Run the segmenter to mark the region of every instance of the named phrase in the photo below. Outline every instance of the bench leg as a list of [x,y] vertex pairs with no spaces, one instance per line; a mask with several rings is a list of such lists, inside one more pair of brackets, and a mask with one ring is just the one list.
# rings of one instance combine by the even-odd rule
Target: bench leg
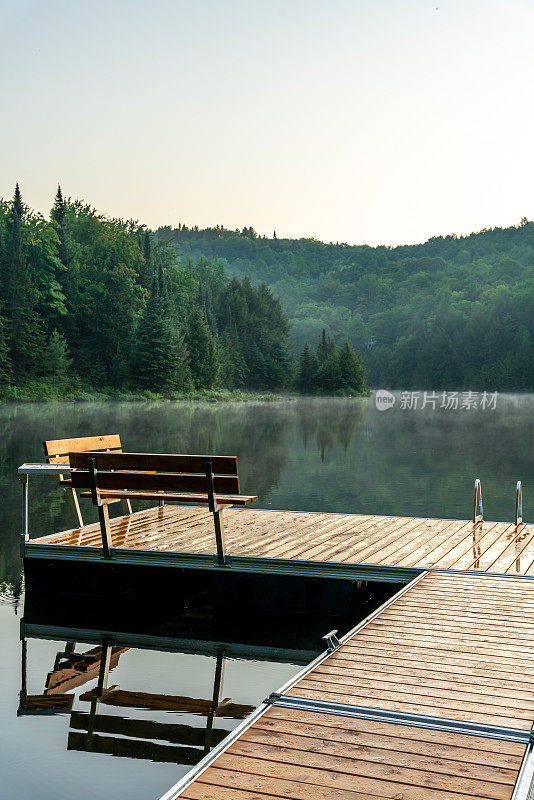
[[225,553],[224,531],[224,527],[222,519],[222,509],[219,509],[213,513],[215,530],[217,557],[218,564],[222,566],[226,564]]
[[107,504],[98,505],[98,513],[101,531],[103,551],[104,558],[111,558],[111,549],[112,545],[109,522],[109,512]]
[[121,505],[123,510],[126,515],[131,515],[132,513],[132,509],[131,504],[129,499],[121,499]]
[[75,488],[71,488],[66,489],[69,502],[76,517],[79,526],[81,529],[84,525],[84,523],[79,503],[78,495]]

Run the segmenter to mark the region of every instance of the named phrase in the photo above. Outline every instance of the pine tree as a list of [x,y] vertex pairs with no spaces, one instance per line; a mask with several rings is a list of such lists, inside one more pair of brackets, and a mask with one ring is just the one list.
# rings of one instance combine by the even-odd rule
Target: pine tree
[[232,332],[226,332],[222,335],[219,344],[220,382],[223,387],[230,389],[237,388],[241,388],[245,386],[248,374],[248,369],[242,353],[239,340],[234,328]]
[[173,391],[187,391],[191,390],[193,386],[189,364],[189,354],[184,334],[181,330],[175,329],[172,334],[171,338],[170,371],[168,383],[169,389]]
[[50,215],[55,227],[59,240],[59,245],[57,251],[57,255],[64,266],[67,266],[68,260],[68,256],[66,244],[65,217],[66,213],[66,204],[63,197],[60,185],[58,187],[53,207]]
[[202,310],[196,305],[189,316],[186,340],[189,352],[189,359],[192,379],[195,390],[209,389],[216,384],[218,376],[218,364],[216,340],[209,327]]
[[15,379],[21,381],[30,378],[39,371],[43,350],[43,325],[37,310],[38,295],[24,251],[21,220],[16,207],[23,207],[18,184],[13,205],[7,256],[7,271],[6,278],[7,298],[6,309],[7,327],[6,331],[8,344],[10,349],[10,358]]
[[22,200],[18,182],[16,184],[14,196],[12,206],[13,210],[17,215],[19,220],[22,220],[24,213],[24,206]]
[[326,393],[334,393],[339,390],[341,382],[341,377],[338,351],[334,343],[330,354],[327,359],[319,364],[318,375],[318,384],[322,391]]
[[172,330],[165,303],[160,290],[160,283],[158,277],[154,277],[152,289],[138,326],[135,371],[135,382],[137,386],[157,392],[163,392],[168,391],[172,376],[171,354],[173,341],[172,336]]
[[44,352],[42,366],[44,375],[53,379],[57,383],[64,383],[68,378],[72,364],[72,361],[69,355],[67,342],[64,336],[55,328],[49,339],[48,344]]
[[357,355],[346,339],[339,352],[340,388],[344,390],[351,390],[356,393],[362,393],[366,391],[365,380],[365,372],[361,358]]
[[4,318],[0,316],[0,389],[3,389],[11,383],[12,375],[11,363],[9,353],[9,349],[6,331],[6,327]]
[[317,385],[318,362],[316,357],[310,350],[307,341],[301,355],[298,371],[296,384],[298,389],[304,393],[311,393],[316,389]]
[[144,261],[140,276],[140,283],[147,289],[151,288],[155,272],[153,261],[152,244],[151,235],[147,229],[144,234],[143,245],[142,249]]
[[323,364],[334,353],[335,349],[335,343],[329,337],[327,338],[325,329],[323,329],[321,338],[318,344],[316,352],[317,358],[320,364]]

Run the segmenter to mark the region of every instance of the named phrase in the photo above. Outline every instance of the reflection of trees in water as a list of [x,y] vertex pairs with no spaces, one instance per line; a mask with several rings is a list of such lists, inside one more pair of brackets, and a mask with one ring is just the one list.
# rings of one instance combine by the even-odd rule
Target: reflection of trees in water
[[305,451],[311,439],[315,441],[323,462],[327,452],[338,446],[346,451],[362,428],[363,420],[363,405],[360,400],[332,399],[326,399],[322,401],[314,401],[299,403],[297,407],[297,416],[303,444]]

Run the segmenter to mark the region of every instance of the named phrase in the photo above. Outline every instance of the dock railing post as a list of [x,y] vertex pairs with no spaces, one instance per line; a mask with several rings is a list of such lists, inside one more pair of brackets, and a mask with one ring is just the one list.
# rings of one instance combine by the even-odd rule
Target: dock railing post
[[472,520],[474,524],[481,523],[483,522],[483,506],[482,499],[481,484],[480,479],[476,478],[474,485],[473,513],[473,518]]
[[522,507],[522,485],[521,481],[517,481],[516,488],[515,513],[515,524],[516,528],[520,523],[521,525],[523,520]]
[[96,461],[94,457],[90,457],[87,461],[88,465],[89,477],[93,504],[97,507],[101,533],[104,558],[108,559],[111,558],[111,537],[109,523],[109,511],[106,503],[101,500],[98,487],[97,476]]
[[209,510],[213,513],[216,541],[217,561],[220,566],[226,565],[224,534],[224,529],[222,519],[222,513],[223,509],[218,505],[217,499],[214,488],[214,476],[211,461],[205,461],[205,467],[208,501]]

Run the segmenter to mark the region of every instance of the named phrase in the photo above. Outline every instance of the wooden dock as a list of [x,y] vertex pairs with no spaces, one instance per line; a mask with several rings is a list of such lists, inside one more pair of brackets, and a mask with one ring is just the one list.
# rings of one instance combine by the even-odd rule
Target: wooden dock
[[359,625],[339,647],[319,658],[301,677],[274,695],[256,712],[254,718],[165,795],[165,800],[181,797],[191,800],[270,800],[282,797],[294,800],[370,800],[375,797],[396,800],[506,800],[526,798],[533,771],[531,733],[534,716],[532,681],[534,674],[534,584],[528,579],[426,572],[371,619]]
[[[283,574],[307,574],[408,582],[422,569],[436,569],[534,575],[534,525],[442,519],[275,511],[259,509],[249,510],[227,509],[224,514],[226,545],[230,565],[245,571],[276,572]],[[153,565],[214,567],[215,541],[211,514],[204,508],[165,505],[113,519],[110,523],[115,562]],[[25,556],[30,558],[102,560],[100,526],[96,523],[25,542]]]
[[296,679],[272,695],[160,800],[271,800],[282,797],[292,800],[472,800],[531,800],[529,789],[534,771],[534,693],[534,525],[497,522],[255,510],[224,510],[227,560],[223,566],[217,560],[211,513],[202,508],[164,505],[111,520],[112,558],[103,558],[99,526],[95,524],[23,542],[25,560],[99,562],[255,573],[405,583],[404,588],[379,610],[311,664]]

